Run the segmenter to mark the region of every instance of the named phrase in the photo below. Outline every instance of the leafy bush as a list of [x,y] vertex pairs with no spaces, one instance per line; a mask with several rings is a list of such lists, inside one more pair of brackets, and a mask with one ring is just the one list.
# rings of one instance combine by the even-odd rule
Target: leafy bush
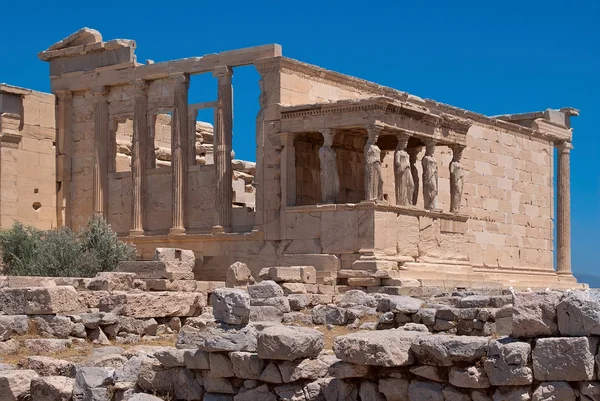
[[11,275],[81,277],[91,277],[101,271],[114,271],[120,261],[135,260],[135,249],[131,246],[120,241],[107,222],[101,216],[93,216],[89,221],[86,227],[77,232],[65,227],[57,229],[44,231],[16,222],[12,228],[0,231],[0,247],[5,274]]

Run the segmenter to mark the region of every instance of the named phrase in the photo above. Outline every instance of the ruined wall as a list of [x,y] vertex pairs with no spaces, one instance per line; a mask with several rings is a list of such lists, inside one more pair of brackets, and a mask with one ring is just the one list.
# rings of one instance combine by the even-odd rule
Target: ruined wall
[[467,137],[467,146],[463,154],[463,163],[468,171],[464,189],[464,212],[470,216],[467,235],[469,259],[473,266],[500,267],[526,267],[552,270],[553,266],[553,144],[547,141],[475,125],[469,131]]
[[0,141],[0,226],[7,229],[16,221],[42,229],[56,228],[57,215],[56,202],[55,147],[55,99],[54,95],[26,90],[26,94],[0,93],[0,132],[3,136]]

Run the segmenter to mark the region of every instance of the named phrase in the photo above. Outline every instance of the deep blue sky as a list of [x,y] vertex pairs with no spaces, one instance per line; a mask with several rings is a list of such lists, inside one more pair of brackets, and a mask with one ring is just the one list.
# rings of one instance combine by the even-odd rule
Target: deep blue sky
[[[281,43],[284,55],[487,115],[533,111],[569,106],[581,109],[581,116],[573,120],[575,148],[572,152],[572,217],[573,265],[576,272],[600,275],[600,190],[598,125],[600,102],[600,2],[593,0],[574,1],[489,1],[369,2],[348,0],[343,2],[230,1],[142,2],[106,1],[93,3],[65,1],[50,5],[47,1],[32,0],[27,2],[11,1],[2,3],[0,81],[44,91],[49,91],[48,66],[37,59],[37,53],[83,26],[99,29],[105,39],[124,38],[137,40],[138,61],[149,59],[161,61],[268,43]],[[254,159],[254,123],[257,110],[258,76],[251,67],[235,71],[235,134],[234,147],[239,158]],[[212,76],[193,77],[190,101],[214,101],[215,85]]]

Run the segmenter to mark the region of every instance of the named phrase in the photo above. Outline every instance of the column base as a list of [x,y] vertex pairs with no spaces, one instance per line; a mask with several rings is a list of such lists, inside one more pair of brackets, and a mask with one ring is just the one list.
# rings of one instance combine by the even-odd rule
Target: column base
[[212,227],[212,232],[213,234],[224,233],[228,233],[232,232],[231,227],[225,227],[218,225]]
[[143,236],[145,235],[145,231],[140,229],[131,229],[133,230],[129,230],[129,236],[132,237],[138,237]]
[[170,229],[168,234],[169,236],[176,235],[185,235],[186,233],[186,229],[182,227],[174,227]]

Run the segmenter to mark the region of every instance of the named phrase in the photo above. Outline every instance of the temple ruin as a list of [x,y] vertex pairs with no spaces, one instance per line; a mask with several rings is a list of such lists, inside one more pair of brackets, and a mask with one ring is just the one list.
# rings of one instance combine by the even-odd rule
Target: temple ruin
[[[580,113],[573,108],[488,117],[284,57],[280,45],[273,44],[165,62],[137,63],[134,40],[104,40],[99,32],[85,27],[38,54],[49,66],[52,95],[0,84],[0,224],[5,228],[17,220],[43,228],[66,226],[77,228],[95,213],[102,214],[123,238],[136,244],[140,260],[151,260],[157,247],[173,247],[193,250],[196,258],[194,273],[196,280],[223,280],[229,265],[242,260],[255,275],[265,266],[315,266],[318,282],[363,289],[396,286],[480,287],[501,286],[566,289],[582,287],[572,275],[570,259],[570,156],[572,133],[570,118]],[[232,77],[236,67],[253,65],[260,75],[260,110],[256,119],[256,164],[233,159],[233,122]],[[192,103],[188,101],[189,76],[211,73],[219,85],[212,102]],[[198,110],[215,109],[215,126],[197,121]],[[554,266],[554,224],[557,229],[556,270]],[[555,201],[554,164],[558,163],[557,196]]]

